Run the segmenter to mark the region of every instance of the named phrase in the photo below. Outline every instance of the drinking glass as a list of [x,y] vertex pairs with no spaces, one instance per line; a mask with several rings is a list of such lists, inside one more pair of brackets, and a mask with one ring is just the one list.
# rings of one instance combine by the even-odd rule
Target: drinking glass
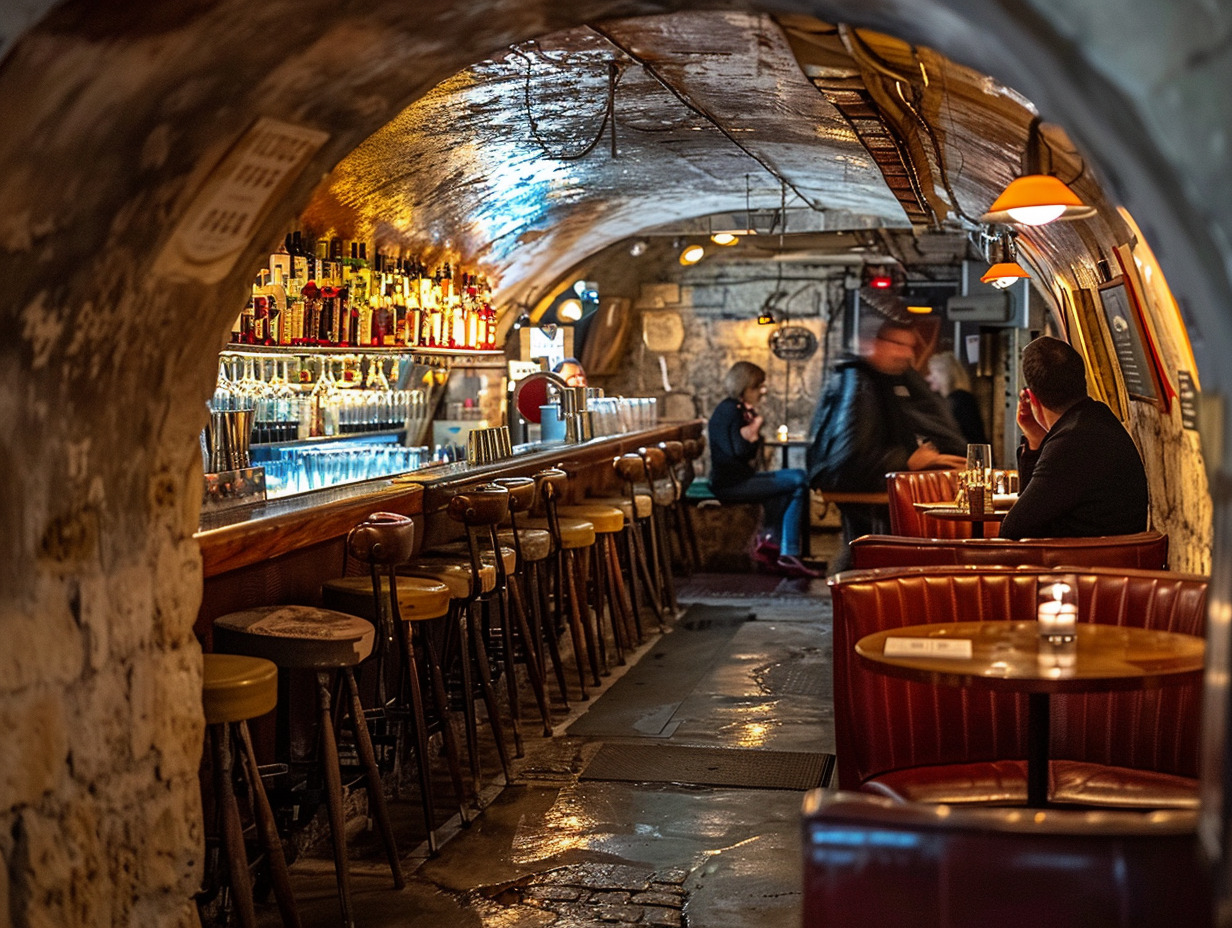
[[967,465],[966,476],[969,501],[982,502],[980,508],[985,512],[991,511],[993,490],[991,484],[991,446],[987,444],[967,444]]

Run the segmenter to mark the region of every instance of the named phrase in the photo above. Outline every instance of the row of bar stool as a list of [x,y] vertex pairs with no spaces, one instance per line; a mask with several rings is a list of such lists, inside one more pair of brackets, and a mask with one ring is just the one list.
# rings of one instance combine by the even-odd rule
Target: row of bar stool
[[[637,591],[639,583],[662,626],[666,608],[675,608],[662,511],[674,503],[680,492],[662,449],[644,449],[614,463],[627,488],[625,497],[566,505],[568,474],[552,467],[530,478],[506,478],[456,493],[447,512],[464,530],[465,540],[413,556],[414,524],[405,516],[376,512],[347,535],[347,556],[366,566],[369,576],[347,576],[322,584],[324,608],[296,605],[256,607],[215,620],[215,643],[230,655],[208,655],[208,665],[230,660],[231,678],[219,692],[236,690],[236,675],[268,692],[263,701],[247,701],[247,716],[212,707],[228,700],[208,695],[211,672],[207,673],[207,716],[213,726],[240,725],[232,731],[211,728],[232,888],[242,925],[250,925],[252,907],[242,843],[233,840],[238,809],[224,799],[231,783],[231,743],[236,737],[246,746],[250,803],[267,853],[284,925],[299,925],[280,845],[251,750],[242,721],[270,710],[278,669],[311,672],[315,678],[320,775],[324,779],[343,926],[354,926],[343,807],[342,774],[335,732],[349,722],[372,817],[381,835],[396,889],[404,881],[369,724],[377,728],[397,790],[413,749],[431,854],[437,849],[430,737],[440,733],[461,824],[470,824],[459,746],[450,716],[460,701],[474,798],[482,786],[476,701],[481,699],[506,784],[513,782],[494,676],[504,676],[515,751],[522,753],[517,665],[519,657],[535,695],[545,736],[553,733],[545,667],[550,660],[562,703],[568,708],[569,690],[558,637],[569,632],[582,700],[589,698],[587,674],[595,687],[609,670],[608,639],[617,665],[643,637]],[[372,657],[374,705],[365,710],[355,672]],[[674,498],[666,497],[665,478],[676,488]],[[617,537],[625,541],[623,570]],[[531,516],[537,498],[543,515]]]

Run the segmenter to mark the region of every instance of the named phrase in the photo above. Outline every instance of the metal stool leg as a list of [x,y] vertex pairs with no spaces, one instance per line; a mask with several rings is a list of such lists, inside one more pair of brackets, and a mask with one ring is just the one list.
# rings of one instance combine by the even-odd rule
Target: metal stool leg
[[229,724],[210,725],[212,757],[216,797],[221,806],[222,836],[228,863],[228,874],[236,911],[243,928],[256,928],[256,920],[248,862],[239,810],[232,784],[234,758],[231,747]]
[[482,633],[474,618],[473,605],[468,607],[470,636],[480,680],[480,688],[489,718],[489,723],[495,739],[497,751],[506,785],[513,782],[510,770],[509,760],[504,740],[504,732],[499,713]]
[[300,928],[301,923],[290,882],[288,867],[272,809],[262,782],[247,722],[241,721],[236,723],[250,790],[253,813],[261,843],[268,857],[271,882],[284,928]]
[[427,659],[429,678],[434,700],[441,717],[442,733],[448,767],[457,798],[459,815],[463,826],[468,827],[470,823],[465,806],[466,797],[461,773],[460,754],[448,707],[448,697],[441,660],[435,644],[425,628],[421,637]]
[[331,837],[334,853],[335,866],[343,928],[355,928],[351,905],[351,886],[346,841],[345,819],[338,751],[334,731],[334,717],[331,706],[331,687],[330,674],[326,672],[317,672],[317,683],[319,724],[322,752],[322,764],[326,785]]
[[528,674],[544,726],[544,737],[552,737],[553,733],[549,706],[547,701],[545,683],[542,666],[536,652],[535,643],[526,613],[525,603],[518,577],[510,577],[511,610],[518,624],[518,631],[522,642]]

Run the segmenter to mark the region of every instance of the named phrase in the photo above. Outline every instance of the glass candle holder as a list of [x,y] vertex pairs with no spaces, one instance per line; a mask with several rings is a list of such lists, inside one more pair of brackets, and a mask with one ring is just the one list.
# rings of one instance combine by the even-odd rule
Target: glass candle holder
[[1040,636],[1050,642],[1060,642],[1073,641],[1076,637],[1076,629],[1078,613],[1077,578],[1071,574],[1059,574],[1039,578],[1037,586],[1037,618]]

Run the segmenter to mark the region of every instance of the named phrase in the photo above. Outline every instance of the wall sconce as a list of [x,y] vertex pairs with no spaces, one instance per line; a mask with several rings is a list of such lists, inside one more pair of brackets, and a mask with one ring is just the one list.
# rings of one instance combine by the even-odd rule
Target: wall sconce
[[692,244],[683,249],[679,257],[679,261],[681,265],[688,266],[695,264],[701,260],[705,253],[704,247],[698,244]]
[[773,325],[777,322],[772,310],[768,307],[764,307],[760,313],[757,320],[759,325]]
[[916,315],[927,315],[933,313],[933,307],[928,305],[907,305],[905,308],[908,313]]
[[998,289],[1006,289],[1018,280],[1031,277],[1029,273],[1017,263],[1013,232],[1006,231],[993,236],[990,240],[988,259],[992,265],[981,278],[981,282],[989,284]]
[[580,320],[583,314],[583,309],[581,301],[575,298],[571,298],[559,303],[556,314],[559,321],[572,323]]
[[[981,218],[982,223],[1019,223],[1031,225],[1042,225],[1058,220],[1084,219],[1095,215],[1096,210],[1086,204],[1063,182],[1052,174],[1043,172],[1041,154],[1046,147],[1037,117],[1031,121],[1023,164],[1023,175],[1012,181]],[[1050,149],[1048,155],[1048,171],[1052,170]]]
[[710,240],[716,244],[724,247],[736,245],[739,241],[739,235],[732,231],[715,232],[710,234]]

